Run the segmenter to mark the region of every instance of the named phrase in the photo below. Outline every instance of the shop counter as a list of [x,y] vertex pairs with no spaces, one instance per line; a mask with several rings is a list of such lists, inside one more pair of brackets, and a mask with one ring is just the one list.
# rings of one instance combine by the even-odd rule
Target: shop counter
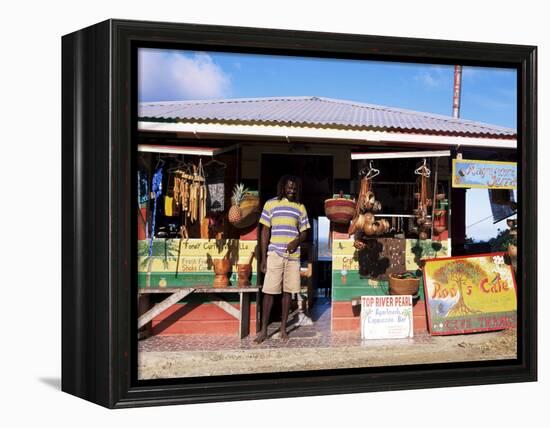
[[[138,287],[140,314],[140,326],[146,326],[148,331],[153,335],[188,334],[233,335],[246,336],[250,330],[256,328],[257,314],[256,304],[258,291],[256,258],[253,262],[249,288],[237,288],[237,264],[248,264],[257,250],[257,241],[232,239],[223,240],[183,239],[155,239],[152,244],[147,240],[139,241],[137,258],[138,266]],[[228,273],[229,283],[228,288],[214,288],[214,270],[213,261],[227,256],[231,261],[231,269]]]
[[[209,298],[209,302],[213,304],[238,321],[238,335],[241,339],[249,335],[250,329],[250,319],[251,315],[250,306],[250,298],[251,294],[255,295],[256,301],[260,288],[256,287],[237,288],[239,287],[217,288],[196,286],[197,287],[175,288],[147,288],[139,290],[140,298],[152,294],[166,294],[170,295],[160,302],[146,309],[147,305],[141,304],[142,311],[146,308],[144,312],[138,317],[138,329],[145,326],[157,316],[163,313],[191,294],[195,295],[206,294]],[[232,305],[224,296],[230,293],[239,295],[239,305]],[[256,329],[257,330],[260,324],[259,319],[259,308],[255,304],[255,312],[254,316]]]

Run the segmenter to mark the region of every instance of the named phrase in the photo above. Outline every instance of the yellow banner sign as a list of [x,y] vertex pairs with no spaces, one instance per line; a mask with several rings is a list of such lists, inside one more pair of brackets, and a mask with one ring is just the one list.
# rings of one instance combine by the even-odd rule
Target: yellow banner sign
[[[425,259],[450,256],[450,240],[439,241],[412,239],[407,239],[405,245],[405,253],[403,257],[405,258],[405,267],[407,271],[414,271],[420,269],[419,262]],[[359,270],[359,263],[357,253],[357,249],[353,246],[354,238],[345,240],[335,239],[332,245],[332,266],[333,270]]]
[[357,257],[356,249],[353,245],[354,243],[354,239],[335,239],[332,244],[332,270],[359,270],[359,263]]
[[333,256],[353,256],[356,250],[357,249],[353,246],[354,242],[354,238],[350,239],[334,239],[332,245],[332,252]]
[[[168,240],[155,240],[152,256],[148,257],[148,242],[140,241],[138,260],[138,272],[189,272],[213,272],[212,260],[222,258],[228,255],[233,264],[248,264],[257,248],[257,241],[223,240],[212,240],[190,239],[185,240],[172,239]],[[256,267],[256,259],[254,259],[252,265],[254,272]]]

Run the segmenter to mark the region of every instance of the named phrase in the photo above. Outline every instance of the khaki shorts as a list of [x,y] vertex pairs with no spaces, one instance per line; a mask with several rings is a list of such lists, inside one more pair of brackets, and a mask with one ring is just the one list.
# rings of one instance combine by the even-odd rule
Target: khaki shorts
[[281,294],[281,290],[288,293],[300,293],[300,262],[297,260],[290,260],[280,256],[274,252],[268,252],[266,273],[264,279],[262,291],[267,294]]

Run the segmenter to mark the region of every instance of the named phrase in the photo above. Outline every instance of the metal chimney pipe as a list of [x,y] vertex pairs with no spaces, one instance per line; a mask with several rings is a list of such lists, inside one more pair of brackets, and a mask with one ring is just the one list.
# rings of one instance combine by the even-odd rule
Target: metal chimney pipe
[[454,78],[453,101],[453,118],[460,118],[460,109],[461,91],[462,69],[462,65],[455,65],[454,72]]

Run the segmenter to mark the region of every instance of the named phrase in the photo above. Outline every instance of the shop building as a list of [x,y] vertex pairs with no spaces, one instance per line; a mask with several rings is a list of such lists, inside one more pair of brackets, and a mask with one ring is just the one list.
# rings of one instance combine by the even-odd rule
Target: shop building
[[[414,111],[318,97],[277,97],[263,98],[140,103],[138,109],[138,193],[138,287],[140,294],[141,326],[151,334],[241,334],[256,331],[258,317],[257,304],[262,277],[258,272],[258,211],[266,200],[275,196],[278,178],[288,173],[302,180],[302,197],[312,228],[307,244],[302,247],[303,298],[299,300],[299,314],[307,315],[317,297],[330,299],[331,332],[359,330],[360,296],[388,295],[391,275],[419,272],[424,258],[454,256],[488,252],[466,241],[466,189],[452,186],[452,160],[458,158],[497,162],[516,162],[516,130],[472,121]],[[360,215],[375,225],[370,229],[364,225],[350,235],[350,222],[336,223],[327,219],[326,200],[348,199],[355,202],[367,191],[375,206],[363,206]],[[415,333],[427,330],[423,290],[421,279],[413,309]],[[241,220],[229,221],[235,185],[243,185]],[[227,283],[220,284],[215,271],[226,258]],[[250,265],[250,273],[240,266]]]

